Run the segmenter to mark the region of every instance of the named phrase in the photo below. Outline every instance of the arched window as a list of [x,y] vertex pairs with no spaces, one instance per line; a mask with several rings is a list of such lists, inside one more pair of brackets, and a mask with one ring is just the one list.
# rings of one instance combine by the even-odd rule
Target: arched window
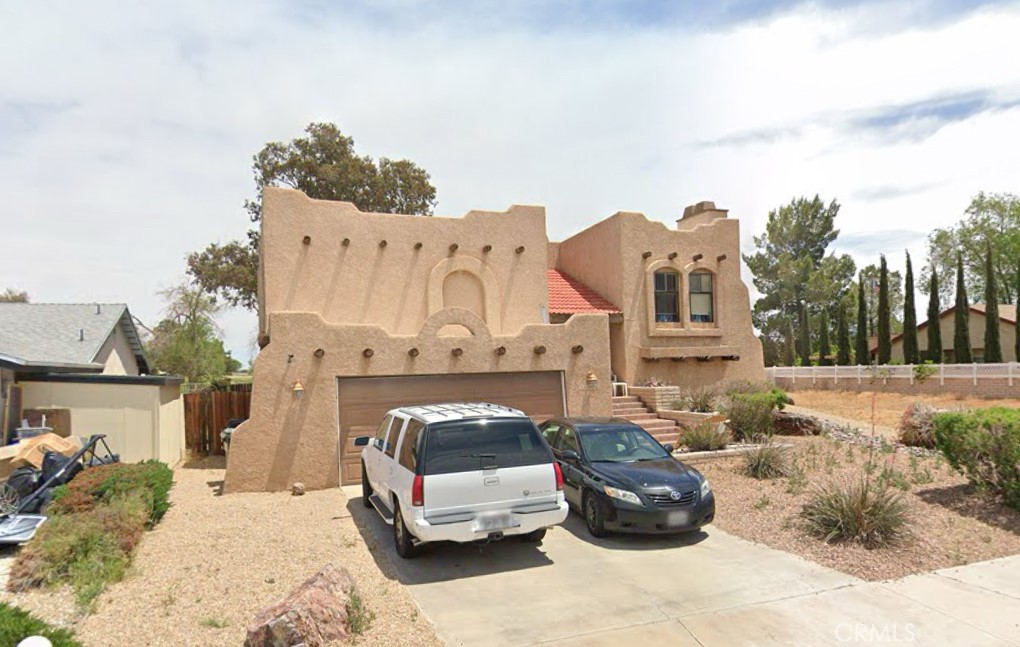
[[679,307],[679,274],[672,270],[659,270],[654,273],[655,322],[680,322]]
[[714,292],[713,277],[712,273],[705,271],[697,271],[690,274],[688,278],[690,301],[690,321],[696,323],[712,323],[714,319]]

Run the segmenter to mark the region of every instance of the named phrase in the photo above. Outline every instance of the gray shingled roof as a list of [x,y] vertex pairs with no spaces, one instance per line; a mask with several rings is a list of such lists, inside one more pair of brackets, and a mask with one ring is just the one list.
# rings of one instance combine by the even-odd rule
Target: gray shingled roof
[[102,365],[96,363],[96,356],[117,326],[121,327],[130,343],[143,372],[148,372],[138,333],[125,304],[46,304],[0,303],[0,359],[17,365],[88,370],[102,370]]

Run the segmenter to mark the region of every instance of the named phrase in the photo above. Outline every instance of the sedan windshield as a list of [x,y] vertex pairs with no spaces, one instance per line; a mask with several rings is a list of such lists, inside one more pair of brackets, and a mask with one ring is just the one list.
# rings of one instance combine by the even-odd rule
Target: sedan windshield
[[644,430],[638,427],[611,427],[599,429],[585,430],[580,435],[581,444],[589,461],[594,462],[624,462],[667,458],[668,454],[662,446]]

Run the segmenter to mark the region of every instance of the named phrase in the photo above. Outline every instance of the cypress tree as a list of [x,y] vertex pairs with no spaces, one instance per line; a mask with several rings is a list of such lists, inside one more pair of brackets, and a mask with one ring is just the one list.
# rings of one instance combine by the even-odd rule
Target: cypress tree
[[903,326],[903,348],[905,364],[916,364],[920,362],[918,346],[913,273],[909,251],[906,255]]
[[845,303],[840,301],[838,306],[837,331],[837,354],[836,363],[843,366],[850,365],[851,361],[851,354]]
[[[1015,334],[1014,355],[1013,362],[1020,361],[1020,334]],[[1020,309],[1020,267],[1018,267],[1017,278],[1017,295],[1016,306]]]
[[832,364],[831,359],[831,348],[829,334],[829,321],[827,312],[823,309],[821,315],[820,321],[819,342],[819,365],[828,366]]
[[930,283],[927,327],[928,357],[933,363],[941,364],[943,360],[943,353],[940,316],[939,288],[937,270],[933,263]]
[[792,319],[787,319],[786,324],[786,328],[784,336],[784,362],[786,366],[795,366],[795,339]]
[[857,324],[855,349],[856,361],[857,365],[867,365],[869,362],[869,354],[867,328],[867,309],[865,297],[865,291],[864,276],[862,272],[859,276],[858,289],[857,316]]
[[891,359],[890,314],[888,275],[888,270],[885,256],[880,255],[880,279],[878,304],[877,343],[878,364],[888,364]]
[[964,279],[962,256],[958,255],[957,280],[954,319],[955,324],[954,341],[955,362],[961,364],[972,363],[972,357],[969,330],[969,306]]
[[802,366],[811,366],[811,350],[810,327],[808,319],[808,312],[806,302],[802,301],[800,305],[799,330],[800,338],[800,346],[799,350]]
[[989,243],[986,251],[985,286],[985,304],[984,363],[999,363],[1003,362],[1000,335],[999,320],[998,297],[993,261],[992,251]]

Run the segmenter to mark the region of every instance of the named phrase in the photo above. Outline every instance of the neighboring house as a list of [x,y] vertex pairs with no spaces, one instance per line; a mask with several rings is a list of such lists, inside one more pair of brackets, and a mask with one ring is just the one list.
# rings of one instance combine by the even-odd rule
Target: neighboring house
[[180,459],[183,446],[183,409],[178,378],[146,375],[149,371],[137,328],[126,304],[52,304],[0,303],[0,411],[2,415],[2,430],[10,439],[26,411],[67,409],[70,413],[70,432],[79,437],[104,432],[113,451],[120,453],[126,462],[155,458],[174,464]]
[[[1012,304],[999,304],[999,324],[1001,349],[1004,362],[1017,362],[1015,350],[1016,328],[1016,306]],[[984,302],[969,305],[968,314],[972,357],[975,362],[984,362],[984,339],[986,320]],[[954,363],[956,355],[954,347],[955,327],[955,305],[941,312],[939,316],[944,362]],[[891,356],[894,362],[903,362],[903,333],[892,336],[891,342]],[[928,322],[924,321],[917,326],[918,345],[923,358],[926,357],[928,345],[927,330]],[[877,340],[871,350],[873,360],[877,353]]]
[[386,410],[397,406],[447,401],[484,400],[520,408],[538,420],[558,415],[611,415],[613,381],[637,384],[654,378],[689,388],[731,379],[763,379],[762,347],[753,334],[748,292],[739,275],[739,223],[709,202],[688,207],[674,230],[636,213],[619,213],[557,244],[547,240],[544,208],[517,205],[504,212],[470,211],[462,219],[362,213],[349,203],[312,200],[294,189],[264,190],[259,278],[260,352],[255,362],[251,417],[232,437],[225,487],[229,491],[284,489],[297,480],[314,489],[360,479],[359,453],[351,441],[358,435],[374,435]]

